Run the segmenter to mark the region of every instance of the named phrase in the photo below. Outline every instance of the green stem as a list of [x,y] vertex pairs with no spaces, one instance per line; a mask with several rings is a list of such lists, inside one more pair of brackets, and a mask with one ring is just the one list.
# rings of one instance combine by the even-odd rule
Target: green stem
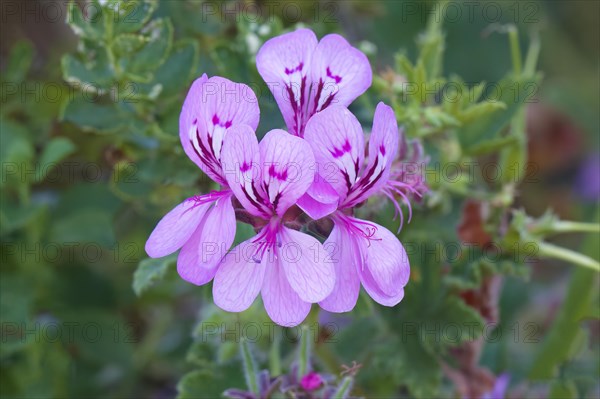
[[513,65],[513,70],[516,76],[521,75],[522,67],[522,62],[521,51],[519,41],[518,32],[517,28],[513,25],[508,27],[509,42],[510,40],[511,57]]
[[280,334],[275,334],[269,353],[269,364],[270,374],[273,376],[278,376],[282,374],[281,366],[281,362],[280,357],[281,359],[280,348]]
[[527,75],[533,75],[535,72],[541,48],[541,40],[537,34],[533,36],[526,57],[524,72]]
[[241,341],[241,349],[246,379],[247,384],[250,391],[256,394],[260,393],[259,392],[257,377],[257,369],[249,347],[247,341],[243,338]]
[[559,233],[568,232],[581,232],[600,233],[600,224],[588,223],[568,221],[558,221],[553,223],[550,231]]
[[310,347],[310,335],[309,330],[304,324],[301,328],[301,335],[299,352],[298,369],[298,379],[300,379],[307,374],[309,365]]
[[352,387],[353,379],[353,378],[348,376],[343,379],[341,384],[339,386],[333,397],[335,399],[343,399],[347,398],[349,394]]
[[545,242],[539,242],[538,245],[539,253],[541,256],[563,260],[573,264],[591,269],[600,272],[600,263],[597,261],[587,256],[574,251]]

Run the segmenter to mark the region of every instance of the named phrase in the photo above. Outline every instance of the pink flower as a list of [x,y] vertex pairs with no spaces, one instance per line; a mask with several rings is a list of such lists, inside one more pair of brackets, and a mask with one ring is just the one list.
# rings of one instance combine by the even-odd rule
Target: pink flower
[[258,52],[256,61],[258,70],[270,89],[282,113],[289,132],[303,138],[305,126],[311,116],[333,104],[347,106],[370,87],[372,80],[372,72],[367,56],[352,46],[342,37],[336,34],[325,35],[319,43],[314,33],[308,29],[300,29],[293,32],[278,36],[267,41]]
[[[257,69],[269,87],[282,113],[288,129],[292,134],[303,137],[306,124],[312,116],[332,105],[347,106],[370,87],[372,80],[372,71],[367,57],[357,49],[353,47],[342,37],[336,34],[326,35],[318,42],[314,33],[308,29],[300,29],[271,39],[262,46],[257,55]],[[299,199],[298,204],[311,218],[318,219],[335,209],[336,193],[326,184],[322,184],[319,176],[315,176],[315,181],[304,196]]]
[[284,326],[296,326],[308,315],[311,304],[322,300],[330,294],[334,285],[335,277],[333,266],[327,262],[326,254],[321,243],[313,237],[285,226],[283,220],[286,211],[302,196],[313,181],[314,171],[314,156],[307,142],[282,130],[271,130],[259,144],[253,129],[245,124],[230,128],[223,146],[221,157],[227,183],[241,204],[249,213],[265,221],[265,225],[256,236],[240,244],[225,256],[215,275],[213,286],[214,303],[226,311],[239,312],[249,308],[260,291],[266,311],[274,322]]
[[149,256],[155,258],[162,257],[181,249],[177,261],[177,269],[182,278],[194,284],[201,285],[210,281],[214,277],[217,267],[226,251],[231,247],[235,236],[236,224],[235,215],[232,203],[232,191],[228,188],[221,162],[221,150],[223,141],[229,128],[243,124],[255,129],[258,125],[260,113],[256,97],[248,86],[232,82],[220,77],[209,78],[205,74],[193,83],[184,102],[180,118],[180,137],[185,153],[205,173],[213,180],[222,186],[222,190],[203,195],[197,195],[185,200],[163,217],[147,240],[145,248]]
[[319,374],[315,372],[310,372],[303,376],[300,382],[301,387],[305,390],[309,392],[313,391],[319,388],[323,384],[323,380]]
[[390,184],[391,167],[398,149],[398,129],[393,110],[380,102],[375,113],[371,137],[369,143],[369,157],[366,163],[364,137],[360,123],[345,107],[332,106],[313,116],[306,126],[305,137],[312,147],[317,163],[321,169],[320,174],[336,192],[339,199],[331,216],[335,226],[324,246],[333,249],[334,262],[337,279],[332,294],[318,304],[326,310],[334,312],[345,312],[351,310],[356,304],[361,284],[374,300],[385,306],[395,306],[403,297],[403,287],[407,284],[410,272],[408,258],[402,245],[393,233],[376,223],[364,221],[352,216],[352,208],[364,201],[370,196],[379,193]]

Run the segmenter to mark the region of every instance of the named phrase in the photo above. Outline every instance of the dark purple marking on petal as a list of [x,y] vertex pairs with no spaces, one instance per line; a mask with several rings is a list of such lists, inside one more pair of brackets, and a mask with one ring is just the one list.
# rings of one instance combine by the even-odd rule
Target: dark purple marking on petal
[[353,186],[351,191],[348,194],[348,199],[345,204],[345,206],[353,206],[358,199],[362,200],[361,196],[366,192],[380,179],[383,174],[383,169],[381,170],[375,176],[375,171],[377,167],[379,161],[376,157],[373,166],[369,169],[364,177],[360,179],[357,185]]
[[223,127],[227,129],[227,128],[231,127],[232,123],[232,121],[227,121],[223,123],[220,120],[220,119],[217,114],[214,114],[212,119],[212,123],[214,126],[218,126]]
[[277,193],[274,200],[273,201],[273,209],[276,214],[277,210],[277,209],[279,201],[281,197],[281,193]]
[[330,152],[334,158],[339,158],[345,154],[350,152],[352,149],[352,147],[347,137],[341,149],[335,147],[333,151],[330,150]]
[[333,94],[330,94],[326,101],[325,101],[320,109],[320,111],[321,111],[328,107],[332,103],[334,98],[335,98],[335,93],[331,93]]
[[240,170],[243,173],[247,172],[251,167],[252,166],[251,163],[246,163],[246,161],[243,161],[245,162],[241,165]]
[[[191,146],[196,154],[200,159],[208,168],[212,172],[217,176],[222,177],[221,172],[220,162],[216,158],[212,150],[212,137],[208,135],[209,146],[210,150],[207,149],[201,139],[197,125],[196,128],[196,140],[200,148],[200,152],[196,147],[192,139],[190,139]],[[221,179],[218,183],[224,184],[225,179]]]
[[386,151],[385,147],[382,143],[379,149],[380,151],[380,152],[384,157],[386,153]]
[[288,97],[288,99],[291,105],[294,116],[294,122],[293,133],[300,136],[304,127],[305,122],[308,118],[303,113],[304,109],[304,105],[306,101],[305,95],[306,89],[306,76],[303,76],[301,80],[300,88],[300,94],[299,101],[296,100],[295,94],[293,89],[291,85],[286,85],[286,90]]
[[320,79],[318,84],[316,94],[315,93],[314,103],[313,114],[317,112],[319,101],[324,85],[323,81]]
[[263,213],[264,216],[268,218],[269,217],[268,206],[265,201],[259,193],[255,186],[253,181],[251,185],[252,191],[254,198],[249,194],[245,186],[241,187],[244,194],[250,203],[252,203],[256,209]]
[[352,187],[352,183],[350,180],[350,179],[349,175],[347,171],[343,170],[344,171],[341,171],[344,177],[346,183],[347,193],[349,193]]
[[347,137],[346,140],[342,148],[344,152],[350,152],[352,148],[352,147]]
[[283,181],[287,180],[287,169],[285,169],[281,172],[277,172],[276,168],[275,170],[275,165],[272,164],[269,169],[269,176],[270,176],[277,179],[281,181]]
[[285,71],[285,73],[288,75],[292,74],[296,72],[302,71],[303,67],[303,62],[301,62],[294,68],[288,69],[286,66]]
[[327,77],[334,79],[336,84],[338,84],[341,82],[342,78],[341,76],[337,75],[333,75],[333,74],[328,66],[326,69]]

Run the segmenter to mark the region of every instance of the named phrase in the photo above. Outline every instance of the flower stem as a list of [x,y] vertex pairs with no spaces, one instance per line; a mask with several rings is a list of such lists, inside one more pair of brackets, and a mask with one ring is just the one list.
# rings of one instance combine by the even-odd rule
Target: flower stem
[[517,28],[513,25],[508,27],[509,42],[510,40],[511,57],[513,64],[513,71],[516,76],[520,75],[522,71],[522,60],[521,53]]
[[353,383],[353,378],[349,376],[348,376],[343,379],[341,384],[339,386],[333,397],[335,399],[344,399],[348,397],[350,393]]
[[588,223],[568,221],[558,221],[552,224],[552,232],[581,232],[600,233],[600,224],[594,223]]
[[534,34],[529,47],[526,57],[524,70],[524,74],[532,76],[535,72],[540,52],[541,46],[541,41],[538,34]]
[[568,249],[564,248],[545,242],[539,242],[538,244],[539,254],[546,257],[564,260],[565,261],[600,272],[600,263],[597,261],[587,256]]
[[301,328],[301,334],[299,351],[298,370],[298,379],[300,380],[303,376],[307,374],[309,365],[308,365],[310,353],[310,338],[309,329],[304,324]]
[[271,347],[269,353],[269,362],[270,374],[273,376],[278,376],[282,373],[281,369],[280,350],[280,335],[275,333]]
[[246,339],[242,339],[240,343],[243,361],[246,380],[246,382],[250,391],[256,394],[260,394],[259,393],[257,378],[258,373],[257,372],[256,366]]

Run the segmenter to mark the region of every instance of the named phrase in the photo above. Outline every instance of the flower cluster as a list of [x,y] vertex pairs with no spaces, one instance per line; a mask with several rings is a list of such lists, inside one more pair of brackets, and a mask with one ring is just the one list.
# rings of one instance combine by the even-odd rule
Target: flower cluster
[[[284,326],[294,326],[303,321],[314,302],[330,312],[348,312],[356,305],[361,284],[374,301],[387,306],[394,306],[401,300],[409,277],[409,263],[404,248],[394,234],[376,223],[356,218],[353,210],[375,194],[390,198],[400,211],[397,199],[408,201],[408,195],[417,192],[415,185],[402,180],[402,175],[393,171],[403,144],[393,110],[383,103],[378,103],[367,148],[360,122],[346,107],[371,85],[372,73],[367,57],[338,35],[327,35],[320,42],[309,29],[302,29],[268,40],[257,54],[257,69],[269,86],[283,115],[288,131],[277,129],[267,132],[259,144],[256,134],[260,113],[256,96],[248,86],[219,77],[202,76],[194,82],[183,105],[180,120],[180,137],[185,153],[222,189],[188,198],[163,217],[147,241],[146,250],[150,257],[162,257],[179,250],[177,269],[182,278],[199,286],[213,280],[214,303],[226,311],[239,312],[247,309],[260,293],[266,310],[273,321]],[[330,220],[333,226],[324,244],[308,233],[298,220],[303,211],[307,215],[299,220]],[[231,249],[236,231],[236,219],[253,224],[257,235]]]

